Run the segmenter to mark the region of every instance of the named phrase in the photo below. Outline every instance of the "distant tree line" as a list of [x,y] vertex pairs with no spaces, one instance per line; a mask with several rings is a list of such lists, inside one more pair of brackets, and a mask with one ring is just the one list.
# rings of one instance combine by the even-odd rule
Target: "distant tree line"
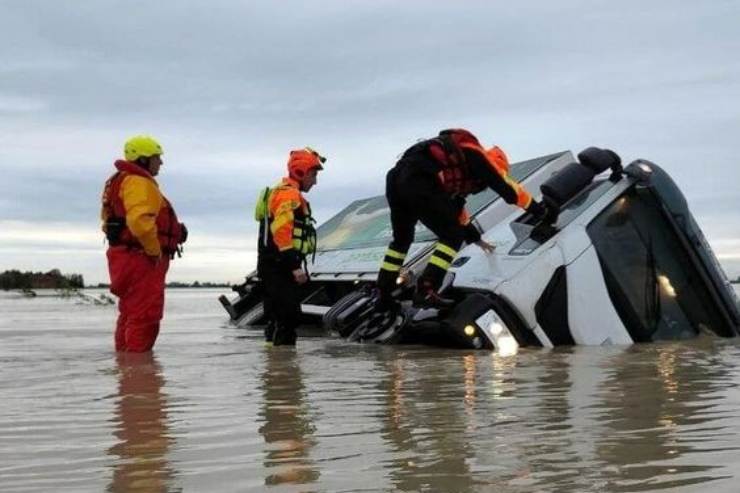
[[[166,287],[171,288],[214,288],[231,287],[231,284],[227,283],[205,282],[195,281],[191,283],[183,282],[170,282],[166,284]],[[100,283],[95,287],[102,288],[109,288],[111,284],[105,283]]]
[[0,274],[0,289],[6,290],[17,289],[71,289],[84,287],[84,280],[82,274],[62,274],[58,269],[54,269],[48,272],[22,272],[18,270],[6,270]]
[[208,288],[225,287],[229,287],[232,285],[228,283],[202,282],[196,280],[192,283],[178,282],[170,282],[166,284],[167,287],[174,288]]

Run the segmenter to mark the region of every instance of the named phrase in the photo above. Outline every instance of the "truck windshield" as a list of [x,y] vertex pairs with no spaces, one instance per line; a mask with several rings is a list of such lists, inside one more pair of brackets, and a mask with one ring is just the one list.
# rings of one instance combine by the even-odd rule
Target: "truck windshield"
[[685,247],[664,214],[660,203],[647,188],[632,187],[610,205],[588,225],[587,232],[592,240],[601,264],[610,298],[633,339],[637,342],[694,337],[699,331],[709,331],[719,334],[727,333],[726,321],[718,315],[714,300]]

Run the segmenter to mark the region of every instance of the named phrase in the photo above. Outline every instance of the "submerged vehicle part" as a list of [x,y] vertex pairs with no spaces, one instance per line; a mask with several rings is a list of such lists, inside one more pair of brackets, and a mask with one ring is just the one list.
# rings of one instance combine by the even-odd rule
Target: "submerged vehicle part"
[[[532,191],[539,188],[549,213],[543,222],[512,208],[497,197],[474,197],[472,214],[485,239],[498,247],[488,255],[472,244],[461,249],[447,274],[442,293],[456,302],[451,308],[421,312],[408,306],[414,276],[421,270],[433,247],[433,237],[421,230],[404,266],[400,287],[400,305],[389,311],[379,311],[372,286],[390,233],[389,224],[382,240],[363,242],[344,229],[347,249],[320,251],[312,277],[314,288],[303,303],[304,313],[323,316],[325,330],[352,341],[392,344],[422,344],[512,352],[519,347],[573,345],[604,345],[691,338],[702,332],[723,337],[738,336],[740,321],[737,296],[688,208],[684,195],[663,169],[649,161],[637,160],[622,169],[619,157],[612,152],[590,147],[579,154],[577,162],[569,152],[542,158],[521,181]],[[327,223],[327,245],[338,245],[343,218],[363,216],[357,212],[376,200],[370,213],[376,222],[387,221],[388,209],[380,206],[377,198],[354,204]],[[234,302],[223,303],[233,308],[232,320],[245,320],[259,302],[256,287]],[[371,231],[372,220],[360,227],[363,235]]]
[[[500,249],[488,258],[468,247],[459,253],[472,258],[456,270],[452,289],[474,289],[494,293],[514,306],[543,345],[573,345],[623,344],[694,337],[700,332],[726,337],[738,335],[739,322],[737,297],[687,207],[683,196],[668,175],[657,165],[640,160],[630,164],[618,180],[613,170],[609,178],[585,182],[575,170],[567,181],[557,177],[542,186],[543,200],[559,203],[558,220],[552,225],[537,225],[527,234],[516,234],[511,226],[527,219],[516,217],[493,228],[484,237],[497,239]],[[565,174],[579,164],[564,167]]]

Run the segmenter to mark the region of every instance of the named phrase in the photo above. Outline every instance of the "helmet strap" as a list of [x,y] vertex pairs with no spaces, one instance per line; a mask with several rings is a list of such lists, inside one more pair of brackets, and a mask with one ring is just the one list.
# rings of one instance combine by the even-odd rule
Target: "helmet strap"
[[148,172],[150,172],[150,158],[148,157],[142,156],[138,158],[137,158],[135,162],[135,164],[146,170]]

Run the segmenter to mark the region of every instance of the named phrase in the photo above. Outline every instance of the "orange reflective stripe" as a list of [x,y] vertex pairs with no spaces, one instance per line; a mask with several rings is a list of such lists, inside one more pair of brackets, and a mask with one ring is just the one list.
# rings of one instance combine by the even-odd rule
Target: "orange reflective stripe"
[[281,251],[292,247],[293,241],[293,228],[294,214],[292,208],[282,209],[280,214],[273,219],[270,225],[270,229],[273,237],[273,240],[276,245]]
[[520,184],[508,175],[502,175],[507,184],[516,192],[517,198],[517,206],[523,209],[528,208],[532,201],[532,197],[530,193]]
[[517,193],[517,205],[523,209],[527,209],[530,205],[532,201],[532,197],[523,187],[519,186]]
[[298,189],[298,183],[288,178],[283,180],[274,188],[273,188],[268,199],[268,212],[270,219],[270,230],[272,234],[274,243],[281,252],[290,249],[295,248],[294,239],[296,227],[301,225],[296,224],[295,210],[301,207],[305,209],[305,203]]
[[509,171],[509,162],[507,157],[505,153],[498,146],[494,146],[486,151],[485,152],[487,159],[502,176],[507,175]]

